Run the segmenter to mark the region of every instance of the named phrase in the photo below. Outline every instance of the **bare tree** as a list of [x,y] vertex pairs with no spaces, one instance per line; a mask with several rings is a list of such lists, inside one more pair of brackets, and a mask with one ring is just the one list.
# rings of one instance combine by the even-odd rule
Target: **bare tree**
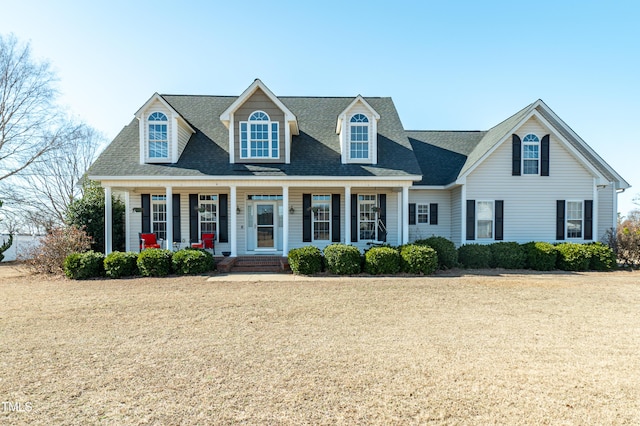
[[92,128],[84,124],[75,125],[70,123],[66,127],[64,134],[60,136],[64,143],[57,149],[46,153],[28,169],[18,174],[18,179],[12,179],[15,183],[10,190],[5,191],[13,201],[23,206],[28,206],[33,213],[32,220],[36,220],[44,228],[65,223],[67,209],[72,201],[83,196],[83,187],[81,181],[88,168],[95,158],[104,141],[104,137]]
[[56,95],[55,77],[47,62],[38,62],[32,58],[29,44],[20,44],[14,36],[0,37],[0,182],[26,169],[48,152],[59,148],[64,142],[64,127],[59,126],[60,115],[54,103]]

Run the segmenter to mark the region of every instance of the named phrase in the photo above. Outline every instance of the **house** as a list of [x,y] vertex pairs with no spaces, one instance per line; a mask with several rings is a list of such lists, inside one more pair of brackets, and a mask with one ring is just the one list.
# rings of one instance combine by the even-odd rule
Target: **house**
[[[617,225],[617,194],[630,186],[540,99],[487,131],[405,131],[391,97],[278,97],[258,78],[239,96],[194,96],[153,94],[90,168],[88,175],[105,187],[107,224],[111,218],[111,194],[120,196],[126,204],[127,250],[138,250],[140,232],[154,232],[167,248],[179,248],[198,241],[203,233],[215,233],[216,252],[229,251],[231,256],[257,254],[287,254],[290,249],[312,244],[321,248],[336,241],[364,248],[379,241],[397,245],[438,234],[459,244],[501,241],[564,241],[587,242],[602,239],[607,230]],[[107,226],[106,252],[111,252],[111,225]]]

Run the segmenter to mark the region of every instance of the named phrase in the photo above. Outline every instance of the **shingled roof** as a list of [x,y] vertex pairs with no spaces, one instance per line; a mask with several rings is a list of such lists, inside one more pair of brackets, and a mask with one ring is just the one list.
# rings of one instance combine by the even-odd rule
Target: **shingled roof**
[[219,119],[221,113],[231,105],[237,97],[212,96],[161,95],[196,131],[176,164],[139,164],[139,121],[135,119],[125,127],[91,167],[88,173],[93,177],[124,177],[128,176],[149,177],[263,176],[267,177],[316,176],[349,177],[404,177],[411,179],[422,174],[418,163],[391,98],[385,97],[364,98],[381,116],[378,125],[378,164],[373,165],[341,163],[339,138],[335,131],[337,117],[354,99],[349,97],[277,97],[296,115],[301,133],[292,139],[290,164],[230,164],[228,130]]

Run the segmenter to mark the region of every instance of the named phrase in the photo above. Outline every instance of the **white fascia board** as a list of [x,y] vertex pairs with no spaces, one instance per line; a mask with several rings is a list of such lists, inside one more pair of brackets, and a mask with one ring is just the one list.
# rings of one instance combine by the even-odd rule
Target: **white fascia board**
[[335,176],[296,176],[292,177],[272,176],[171,176],[102,176],[92,175],[87,178],[98,181],[149,181],[164,182],[193,181],[213,181],[218,184],[222,181],[247,181],[280,180],[284,183],[288,182],[307,181],[320,181],[324,182],[331,181],[341,182],[346,181],[369,181],[373,184],[378,185],[385,181],[394,182],[393,186],[397,186],[397,181],[405,181],[411,185],[413,181],[418,181],[423,177],[419,175],[396,176],[386,177],[370,177],[366,178],[354,176],[343,177]]
[[353,108],[356,103],[360,102],[370,111],[372,115],[377,121],[380,119],[380,115],[371,106],[361,95],[357,95],[351,103],[338,115],[338,119],[336,127],[336,133],[339,134],[342,129],[342,123],[345,118],[348,111]]
[[278,98],[260,79],[255,79],[253,83],[220,115],[220,119],[228,129],[231,121],[231,116],[249,97],[255,93],[259,87],[267,96],[273,102],[281,109],[285,116],[285,120],[292,128],[292,135],[299,135],[299,130],[296,117]]
[[599,156],[593,148],[588,144],[569,126],[550,108],[540,99],[534,104],[534,109],[539,106],[547,112],[573,137],[592,155],[615,177],[621,185],[621,187],[627,188],[631,187],[610,165]]
[[178,121],[186,127],[192,134],[196,132],[183,117],[164,99],[161,95],[156,92],[151,98],[133,115],[140,120],[144,119],[143,118],[143,114],[153,102],[157,101],[159,102],[176,116]]

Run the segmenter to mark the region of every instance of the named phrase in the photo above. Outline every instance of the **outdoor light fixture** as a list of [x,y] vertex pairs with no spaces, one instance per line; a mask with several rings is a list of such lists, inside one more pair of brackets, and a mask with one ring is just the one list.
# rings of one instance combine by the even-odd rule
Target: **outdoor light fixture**
[[291,207],[290,205],[289,212],[292,216],[295,212],[295,210],[292,205]]
[[241,210],[238,206],[236,209],[236,214],[238,214],[238,216],[241,212]]
[[131,210],[133,210],[133,212],[139,213],[143,211],[144,210],[140,207],[135,207]]

